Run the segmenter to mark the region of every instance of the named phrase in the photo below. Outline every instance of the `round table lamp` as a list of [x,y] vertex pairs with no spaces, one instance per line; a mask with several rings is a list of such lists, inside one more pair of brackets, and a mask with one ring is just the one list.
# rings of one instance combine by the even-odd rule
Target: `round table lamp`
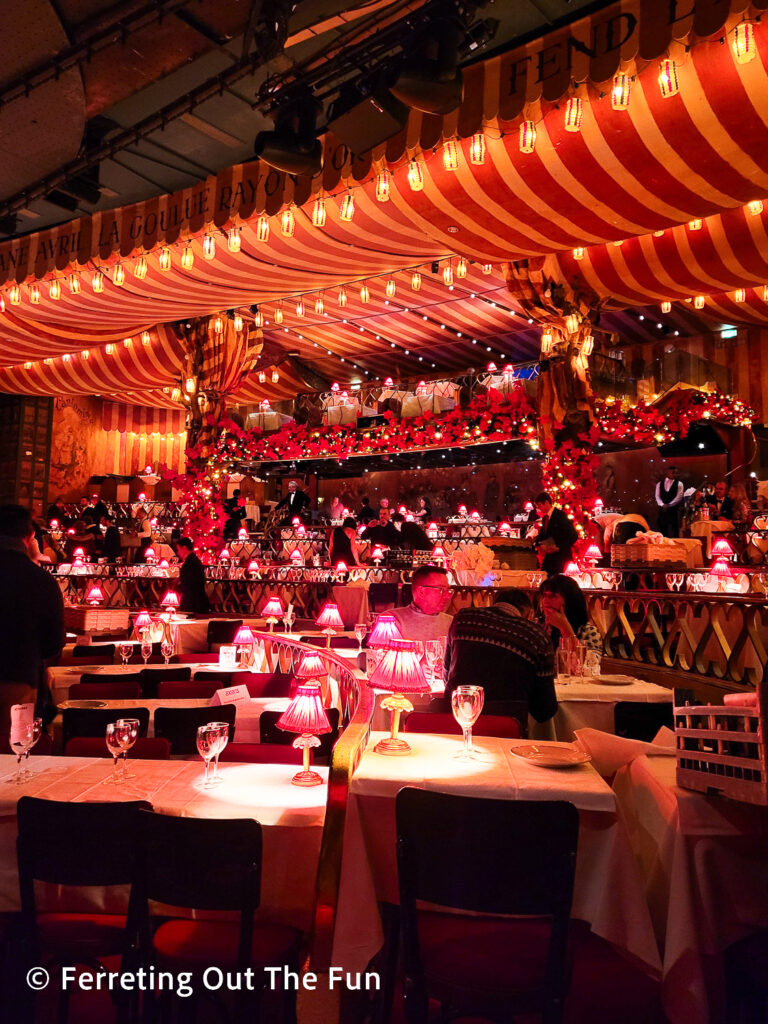
[[403,711],[413,711],[413,706],[404,693],[430,693],[431,689],[424,675],[414,641],[401,639],[391,639],[381,660],[370,676],[368,684],[372,690],[389,694],[381,701],[381,708],[392,711],[390,736],[378,742],[374,748],[377,753],[392,755],[408,755],[411,749],[407,743],[398,736],[400,716]]
[[308,682],[298,686],[294,697],[286,710],[277,722],[277,727],[283,730],[299,734],[293,742],[294,747],[303,751],[303,769],[291,778],[292,785],[311,786],[322,784],[323,780],[321,776],[310,768],[311,748],[321,745],[317,735],[333,731],[323,705],[319,684]]

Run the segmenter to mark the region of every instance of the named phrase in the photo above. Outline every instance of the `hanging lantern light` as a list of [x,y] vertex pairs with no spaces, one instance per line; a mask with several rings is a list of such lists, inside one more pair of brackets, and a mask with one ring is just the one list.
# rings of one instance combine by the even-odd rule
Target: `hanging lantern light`
[[699,218],[693,220],[688,223],[688,229],[692,231],[697,231],[702,229],[703,221]]
[[[63,362],[68,363],[71,361],[71,353],[65,353],[62,357]],[[106,350],[107,354],[111,354],[114,350],[114,345],[107,345]]]
[[213,327],[214,333],[219,334],[223,333],[224,327],[224,322],[222,317],[218,316],[213,319]]
[[408,179],[409,185],[412,191],[419,191],[423,190],[424,184],[421,162],[413,158],[409,163],[408,174]]
[[19,305],[21,300],[20,288],[18,284],[14,284],[10,287],[9,294],[9,300],[12,305]]
[[564,126],[566,131],[573,133],[579,132],[581,130],[583,118],[583,104],[580,98],[575,96],[568,99],[566,104],[564,120]]
[[584,247],[577,247],[572,250],[572,254],[574,259],[580,261],[584,258],[585,251]]
[[588,333],[583,339],[581,350],[585,357],[589,357],[592,353],[594,348],[594,336]]
[[465,258],[461,257],[457,262],[456,271],[456,279],[466,279],[468,271],[468,263]]
[[411,280],[411,289],[415,291],[419,291],[421,287],[421,274],[417,272],[413,272]]
[[140,280],[145,278],[147,273],[147,262],[146,258],[142,256],[137,259],[134,264],[134,274],[136,278]]
[[[109,344],[105,347],[105,351],[107,355],[112,355],[115,351],[115,344]],[[69,357],[65,355],[65,360],[69,362]]]
[[167,247],[163,247],[159,250],[158,259],[158,264],[161,271],[167,271],[171,269],[172,261],[171,250]]
[[576,313],[571,313],[566,318],[566,328],[569,334],[574,334],[579,330],[580,320]]
[[754,24],[749,21],[744,21],[735,26],[732,48],[737,63],[741,64],[745,64],[753,60],[756,54]]
[[197,380],[193,377],[188,377],[185,382],[185,389],[188,394],[192,394],[196,391],[197,385]]
[[60,280],[56,279],[51,281],[49,289],[49,297],[53,300],[59,300],[61,296],[61,285]]
[[243,329],[243,319],[241,314],[236,313],[233,319],[234,328],[236,332],[241,332]]
[[481,165],[485,163],[486,149],[486,141],[483,133],[477,133],[472,136],[469,151],[471,164],[476,165]]
[[278,384],[280,377],[278,370],[276,368],[272,370],[271,376],[271,380],[273,384]]
[[75,273],[69,274],[68,283],[71,294],[81,294],[81,283],[79,275]]
[[264,322],[264,318],[263,314],[260,309],[257,308],[254,315],[254,325],[258,328],[263,327]]
[[395,279],[391,278],[387,280],[386,289],[386,296],[389,298],[393,298],[396,293],[396,284]]
[[458,147],[455,139],[450,139],[443,144],[442,151],[442,156],[444,169],[448,171],[455,171],[458,167]]
[[377,201],[382,202],[390,201],[391,174],[388,169],[384,168],[377,175],[375,185],[375,194]]
[[704,308],[705,304],[705,296],[699,295],[694,298],[693,304],[695,309],[700,309]]
[[326,223],[327,212],[324,198],[318,197],[313,204],[312,217],[312,224],[316,227],[324,227]]
[[348,299],[346,290],[343,286],[339,288],[338,297],[338,304],[342,307],[346,307]]
[[344,198],[341,205],[340,214],[341,221],[349,222],[353,220],[355,209],[354,199],[351,193],[347,193]]
[[367,283],[363,283],[360,289],[360,299],[363,304],[369,302],[370,296],[369,287],[368,289]]
[[615,75],[613,81],[611,96],[612,108],[615,110],[624,110],[628,109],[629,105],[631,85],[631,77],[627,74],[622,72]]
[[449,261],[443,268],[443,281],[446,286],[452,286],[454,282],[453,268]]
[[753,200],[748,205],[748,210],[751,216],[758,216],[763,213],[764,205],[762,200]]
[[740,288],[735,291],[735,302],[742,303],[746,301],[746,288]]
[[184,249],[181,256],[181,265],[183,269],[188,270],[192,268],[194,264],[194,253],[191,245],[187,245]]
[[132,346],[132,338],[128,337],[123,339],[123,346],[126,348],[131,348]]
[[143,346],[149,346],[151,339],[150,332],[146,330],[142,332],[141,339]]
[[536,139],[537,133],[535,124],[533,120],[525,120],[520,124],[519,133],[519,150],[523,153],[533,153],[535,148]]
[[278,305],[275,307],[274,314],[274,322],[277,324],[283,324],[283,312],[282,307]]
[[260,383],[265,383],[266,381],[266,375],[265,371],[261,370],[258,375],[258,379]]
[[315,314],[322,315],[324,311],[324,303],[322,295],[319,295],[315,298],[314,309]]
[[679,86],[676,62],[670,58],[666,58],[660,62],[658,79],[662,98],[668,98],[675,95],[679,92]]
[[124,285],[125,277],[125,270],[122,264],[118,264],[114,269],[113,276],[113,284],[120,287]]
[[34,304],[40,304],[41,295],[39,285],[35,283],[36,284],[31,285],[29,292],[30,294],[30,301]]
[[541,340],[541,356],[544,357],[548,356],[553,346],[554,340],[553,332],[551,328],[545,328],[542,333]]
[[215,257],[216,244],[215,246],[215,237],[209,234],[204,237],[202,246],[204,259],[211,260]]
[[483,264],[481,270],[482,274],[487,276],[491,274],[493,270],[493,264]]
[[262,242],[268,241],[270,233],[269,219],[265,214],[261,214],[257,221],[257,232],[256,230],[257,241]]
[[229,229],[227,236],[227,246],[229,251],[235,253],[241,251],[241,238],[239,228],[235,227]]
[[299,298],[296,304],[296,315],[302,318],[305,314],[305,307],[304,303],[303,298]]
[[0,294],[0,313],[4,313],[6,309],[6,305],[4,297]]
[[283,236],[290,237],[294,235],[295,225],[295,219],[292,209],[289,207],[284,210],[281,216],[281,232]]
[[762,299],[764,302],[768,302],[768,285],[764,285],[763,287],[762,294]]
[[661,311],[664,313],[670,313],[671,311],[672,305],[670,301],[665,301],[661,303]]

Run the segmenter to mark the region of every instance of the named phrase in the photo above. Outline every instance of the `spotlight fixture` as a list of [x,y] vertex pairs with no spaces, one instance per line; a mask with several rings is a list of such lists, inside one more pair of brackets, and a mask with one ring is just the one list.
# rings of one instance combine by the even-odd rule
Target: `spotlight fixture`
[[463,79],[461,70],[458,65],[460,39],[462,28],[457,19],[439,18],[415,37],[414,43],[400,70],[398,77],[390,91],[395,97],[414,109],[433,114],[447,114],[456,109],[463,100]]
[[322,146],[316,135],[316,123],[319,106],[310,93],[305,93],[277,112],[274,131],[262,131],[257,135],[254,146],[254,155],[276,169],[290,174],[315,176],[322,168]]

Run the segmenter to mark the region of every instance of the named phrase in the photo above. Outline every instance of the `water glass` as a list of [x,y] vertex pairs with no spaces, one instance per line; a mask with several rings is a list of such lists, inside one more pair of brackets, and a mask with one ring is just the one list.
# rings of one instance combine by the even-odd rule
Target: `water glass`
[[141,650],[142,657],[145,665],[146,666],[150,657],[152,653],[152,644],[147,638],[142,639]]
[[362,653],[362,644],[368,631],[368,627],[366,623],[357,623],[354,627],[354,634],[358,642],[358,646],[359,648],[358,653]]
[[128,718],[123,719],[119,719],[116,724],[120,727],[120,741],[123,754],[123,765],[122,778],[127,780],[136,776],[128,773],[127,766],[127,753],[133,746],[138,738],[140,727],[140,723],[138,719]]
[[28,776],[21,767],[22,761],[39,737],[42,729],[42,720],[38,718],[27,722],[13,730],[10,737],[10,746],[17,759],[17,771],[10,781],[16,784],[22,784]]
[[166,667],[169,663],[170,659],[174,652],[174,645],[172,641],[168,640],[164,640],[161,644],[161,652],[164,658]]
[[472,728],[481,713],[484,701],[484,691],[482,686],[458,686],[451,694],[451,705],[454,718],[461,728],[464,740],[463,749],[457,756],[463,760],[476,759],[472,744]]
[[212,779],[210,785],[218,785],[222,780],[217,773],[220,753],[225,749],[229,739],[229,727],[228,723],[222,722],[207,723],[215,732],[214,766]]
[[205,788],[210,788],[211,784],[209,781],[209,766],[211,759],[215,756],[219,741],[217,729],[213,728],[211,723],[207,723],[198,727],[196,739],[196,743],[198,752],[203,759],[205,768],[203,786]]
[[119,759],[123,753],[122,736],[126,729],[117,722],[109,722],[106,727],[106,731],[105,740],[108,751],[113,758],[113,770],[111,775],[103,781],[107,784],[119,785],[122,781],[122,776],[119,770]]
[[129,643],[121,643],[118,648],[122,661],[123,666],[127,667],[128,662],[133,652],[133,645]]
[[21,773],[22,780],[27,781],[33,776],[28,766],[28,761],[32,747],[37,743],[41,736],[43,731],[43,725],[42,718],[37,717],[32,720],[32,730],[31,741],[26,747],[24,753],[24,758],[25,766]]
[[430,677],[429,681],[432,689],[435,689],[438,668],[442,663],[445,647],[445,641],[441,639],[430,639],[425,642],[425,655]]

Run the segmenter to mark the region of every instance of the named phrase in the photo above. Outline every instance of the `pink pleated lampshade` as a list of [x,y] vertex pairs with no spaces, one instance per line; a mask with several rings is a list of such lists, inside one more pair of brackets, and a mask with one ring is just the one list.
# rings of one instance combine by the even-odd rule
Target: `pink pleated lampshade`
[[180,604],[179,594],[172,590],[168,590],[161,600],[161,606],[164,608],[178,608]]
[[375,690],[396,693],[428,693],[432,691],[424,675],[414,641],[393,638],[389,643],[383,657],[369,678],[368,685]]
[[602,552],[597,543],[593,541],[589,545],[584,553],[584,558],[591,560],[599,560],[602,556]]
[[402,639],[402,634],[396,619],[394,615],[385,613],[379,615],[375,622],[368,639],[368,647],[377,648],[387,647],[392,639]]
[[136,629],[141,629],[146,628],[152,625],[152,619],[147,610],[141,610],[137,616],[134,624]]
[[308,653],[303,656],[295,672],[296,677],[301,679],[318,678],[323,678],[329,674],[322,656],[316,653]]
[[236,645],[245,645],[254,644],[256,639],[251,629],[247,624],[242,624],[237,631],[233,643]]
[[96,604],[103,600],[105,595],[99,584],[95,584],[91,586],[86,595],[86,600],[90,603]]
[[726,578],[732,578],[733,574],[731,568],[725,558],[720,557],[714,562],[709,571],[711,576]]
[[326,602],[322,609],[320,614],[316,621],[316,625],[323,627],[329,627],[335,629],[343,630],[344,624],[337,605],[335,602]]
[[734,551],[727,538],[723,536],[718,536],[711,545],[711,554],[716,557],[722,557],[729,558],[733,556]]
[[330,732],[332,728],[322,702],[320,687],[315,684],[305,683],[298,686],[294,697],[286,710],[277,721],[277,727],[285,731],[301,734],[315,735]]
[[281,617],[284,613],[283,603],[279,597],[270,597],[262,608],[262,615],[269,617]]

